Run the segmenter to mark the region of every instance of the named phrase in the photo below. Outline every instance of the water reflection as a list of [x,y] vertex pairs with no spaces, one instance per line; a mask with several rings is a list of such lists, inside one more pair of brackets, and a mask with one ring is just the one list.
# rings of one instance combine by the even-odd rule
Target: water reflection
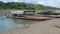
[[33,21],[27,20],[23,20],[17,19],[13,19],[13,22],[17,24],[22,24],[23,27],[30,26],[28,25],[32,24]]

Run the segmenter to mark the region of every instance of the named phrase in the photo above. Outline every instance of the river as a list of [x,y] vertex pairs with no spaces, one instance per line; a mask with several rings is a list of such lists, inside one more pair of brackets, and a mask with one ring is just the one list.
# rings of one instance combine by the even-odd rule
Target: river
[[37,22],[38,21],[27,20],[15,19],[11,18],[7,18],[6,14],[4,13],[0,13],[0,32],[6,31],[12,29],[20,27],[23,27],[27,25],[29,26],[30,25]]

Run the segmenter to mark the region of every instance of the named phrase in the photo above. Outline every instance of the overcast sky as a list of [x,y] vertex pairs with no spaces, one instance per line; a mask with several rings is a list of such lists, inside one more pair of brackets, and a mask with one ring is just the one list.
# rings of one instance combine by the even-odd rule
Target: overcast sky
[[47,6],[57,7],[60,8],[60,0],[0,0],[0,1],[7,2],[22,2],[29,3],[40,4]]

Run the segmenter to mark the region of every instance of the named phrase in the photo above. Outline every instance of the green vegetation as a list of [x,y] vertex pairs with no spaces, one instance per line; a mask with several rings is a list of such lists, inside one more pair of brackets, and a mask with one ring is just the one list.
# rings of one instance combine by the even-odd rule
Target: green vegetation
[[29,4],[25,3],[13,2],[3,3],[5,2],[0,1],[0,10],[60,10],[60,8],[51,7],[49,6],[45,6],[37,4]]

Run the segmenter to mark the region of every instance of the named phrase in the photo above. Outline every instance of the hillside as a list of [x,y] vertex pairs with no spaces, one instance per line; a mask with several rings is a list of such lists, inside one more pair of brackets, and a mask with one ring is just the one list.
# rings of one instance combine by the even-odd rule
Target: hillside
[[45,6],[37,4],[29,4],[25,3],[13,2],[3,3],[5,2],[0,1],[0,10],[60,10],[60,8],[51,7],[49,6]]

